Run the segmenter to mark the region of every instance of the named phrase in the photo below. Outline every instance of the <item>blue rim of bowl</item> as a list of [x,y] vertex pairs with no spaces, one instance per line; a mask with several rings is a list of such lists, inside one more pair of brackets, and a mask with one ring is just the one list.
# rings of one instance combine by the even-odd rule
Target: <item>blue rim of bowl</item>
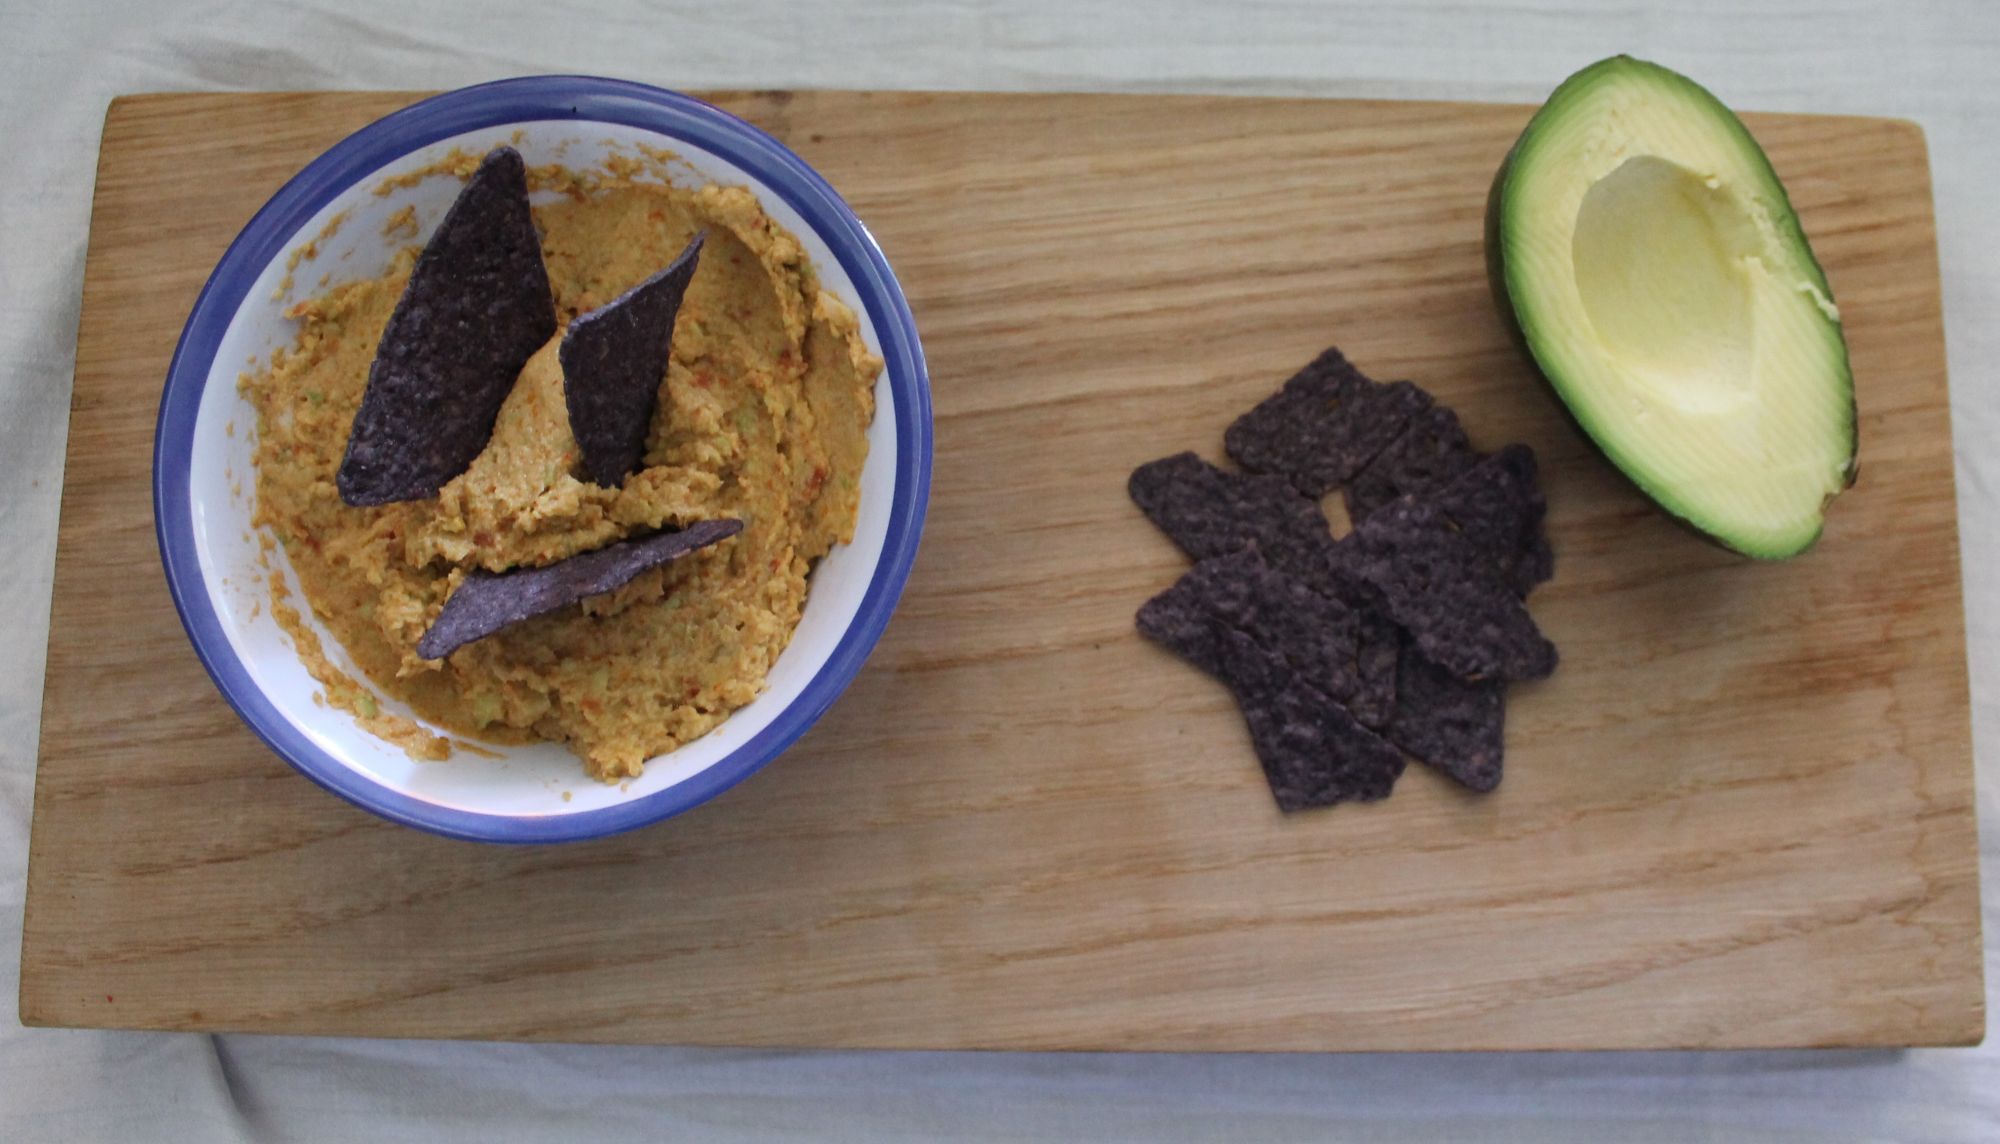
[[[927,505],[932,456],[930,395],[926,365],[912,314],[899,284],[873,237],[831,186],[791,150],[756,126],[693,97],[629,81],[586,76],[537,76],[491,82],[431,97],[379,119],[334,145],[281,188],[240,231],[199,294],[171,361],[159,411],[153,461],[155,527],[169,590],[197,655],[226,700],[264,742],[310,780],[347,801],[393,821],[443,836],[484,842],[547,843],[598,838],[660,821],[712,799],[774,759],[819,719],[852,680],[886,627],[913,563]],[[747,171],[805,218],[849,276],[880,340],[894,405],[897,463],[885,542],[858,611],[830,655],[797,697],[771,723],[706,769],[674,785],[617,806],[568,814],[503,816],[445,807],[396,791],[347,766],[311,742],[257,687],[231,645],[208,596],[194,539],[189,463],[200,402],[221,341],[252,284],[307,220],[370,173],[410,152],[463,133],[532,120],[611,122],[691,142]]]

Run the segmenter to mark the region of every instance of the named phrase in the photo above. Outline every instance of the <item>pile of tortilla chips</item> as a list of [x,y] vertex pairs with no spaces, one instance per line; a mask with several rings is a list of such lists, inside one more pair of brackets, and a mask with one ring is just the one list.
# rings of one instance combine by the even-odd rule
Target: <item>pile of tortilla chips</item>
[[[1533,451],[1515,444],[1486,455],[1473,449],[1455,415],[1412,382],[1377,383],[1330,348],[1226,430],[1225,450],[1247,473],[1227,472],[1187,452],[1149,463],[1132,474],[1129,493],[1145,513],[1196,562],[1178,582],[1139,609],[1141,632],[1225,683],[1238,701],[1276,801],[1286,811],[1387,797],[1412,755],[1475,791],[1491,791],[1502,778],[1505,684],[1549,676],[1558,657],[1526,609],[1526,595],[1554,572]],[[1336,541],[1317,498],[1341,489],[1354,530]]]

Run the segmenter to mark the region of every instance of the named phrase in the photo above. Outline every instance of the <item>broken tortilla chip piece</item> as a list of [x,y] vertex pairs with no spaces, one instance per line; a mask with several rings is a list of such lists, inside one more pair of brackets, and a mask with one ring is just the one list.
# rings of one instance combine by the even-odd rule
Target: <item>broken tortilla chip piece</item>
[[486,447],[498,412],[526,360],[556,332],[554,303],[529,202],[523,160],[511,147],[490,151],[471,176],[419,256],[380,338],[335,483],[345,504],[370,506],[432,497]]
[[1343,494],[1351,523],[1358,526],[1370,513],[1406,494],[1423,492],[1446,483],[1481,461],[1481,455],[1473,449],[1454,411],[1436,403],[1411,419],[1401,433],[1345,486]]
[[699,262],[705,234],[697,234],[671,264],[605,305],[573,319],[558,349],[569,421],[585,474],[597,485],[617,488],[640,464],[667,370],[676,317]]
[[1497,787],[1502,777],[1504,733],[1504,684],[1496,680],[1466,681],[1431,662],[1412,644],[1405,644],[1400,658],[1395,711],[1384,734],[1399,747],[1473,791],[1485,793]]
[[1280,477],[1227,473],[1188,451],[1141,465],[1129,478],[1128,493],[1143,512],[1191,558],[1198,561],[1232,553],[1254,543],[1270,565],[1309,580],[1313,588],[1326,588],[1324,551],[1333,541],[1328,522],[1318,504],[1300,494]]
[[1430,395],[1410,382],[1379,383],[1362,374],[1335,348],[1329,348],[1287,381],[1280,390],[1231,423],[1224,436],[1227,454],[1249,472],[1281,475],[1308,497],[1317,498],[1349,481],[1397,437],[1411,419],[1433,404]]
[[1471,467],[1446,484],[1417,497],[1450,522],[1468,542],[1488,555],[1509,583],[1523,596],[1553,575],[1553,554],[1545,534],[1546,501],[1537,484],[1537,462],[1531,447],[1513,443]]
[[1160,607],[1176,612],[1203,613],[1241,632],[1265,650],[1280,657],[1311,684],[1349,708],[1362,724],[1379,728],[1386,720],[1394,692],[1393,660],[1386,678],[1368,679],[1362,675],[1362,612],[1345,601],[1324,595],[1268,564],[1254,546],[1198,563],[1159,597]]
[[1557,663],[1556,649],[1537,628],[1517,590],[1486,549],[1467,537],[1433,505],[1415,497],[1404,497],[1371,515],[1364,524],[1328,551],[1337,574],[1363,581],[1379,593],[1386,613],[1413,638],[1424,655],[1462,678],[1539,679],[1551,674]]
[[1387,797],[1406,765],[1402,752],[1358,722],[1346,708],[1309,682],[1279,655],[1264,649],[1246,634],[1183,600],[1157,596],[1138,611],[1138,627],[1143,634],[1227,684],[1244,715],[1260,765],[1279,808],[1288,812],[1352,801],[1372,801]]
[[469,572],[444,604],[443,609],[419,641],[416,652],[424,659],[441,659],[457,649],[511,625],[617,589],[644,572],[739,533],[744,525],[739,519],[701,521],[680,530],[619,542],[541,567],[519,568],[502,573]]

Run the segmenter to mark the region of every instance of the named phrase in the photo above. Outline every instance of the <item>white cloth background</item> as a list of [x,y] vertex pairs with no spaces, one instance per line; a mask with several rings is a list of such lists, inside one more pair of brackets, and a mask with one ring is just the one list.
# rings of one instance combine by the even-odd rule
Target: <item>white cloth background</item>
[[2000,760],[1994,757],[2000,657],[2000,396],[1990,378],[2000,366],[2000,214],[1990,206],[2000,174],[2000,4],[1824,0],[1636,4],[1628,0],[1079,3],[1074,0],[959,0],[893,7],[844,2],[597,2],[457,4],[0,0],[0,307],[0,582],[15,605],[0,612],[0,1131],[4,1140],[572,1140],[611,1134],[717,1140],[1095,1140],[2000,1141],[2000,1051],[1233,1057],[783,1053],[398,1042],[21,1030],[15,1016],[19,924],[66,417],[93,173],[102,118],[110,97],[134,91],[448,87],[534,71],[590,71],[671,86],[1149,90],[1537,101],[1566,73],[1602,55],[1629,50],[1690,72],[1740,108],[1912,116],[1929,132],[1943,266],[1987,868],[1987,917],[2000,902]]

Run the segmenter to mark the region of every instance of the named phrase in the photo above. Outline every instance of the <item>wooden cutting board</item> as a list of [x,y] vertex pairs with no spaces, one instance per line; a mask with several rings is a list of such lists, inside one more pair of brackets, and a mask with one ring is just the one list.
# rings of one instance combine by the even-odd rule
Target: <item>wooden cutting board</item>
[[[147,96],[116,101],[105,125],[86,275],[55,587],[23,952],[21,1011],[29,1024],[384,1035],[816,1046],[1270,1050],[1965,1044],[1984,1031],[1973,790],[1951,445],[1930,191],[1922,134],[1904,121],[1752,116],[1839,291],[1859,385],[1863,470],[1814,553],[1785,565],[1746,564],[1673,529],[1584,448],[1511,351],[1487,298],[1479,234],[1486,185],[1529,108],[1200,98],[769,92],[718,98],[796,147],[851,198],[906,282],[935,372],[937,478],[923,550],[895,623],[850,693],[792,752],[723,798],[668,824],[588,845],[514,850],[441,840],[381,822],[319,791],[259,745],[218,697],[188,647],[162,583],[147,506],[154,405],[178,329],[206,274],[255,207],[322,147],[412,98],[398,94]],[[1133,634],[1133,610],[1184,567],[1123,493],[1132,466],[1185,447],[1216,456],[1228,420],[1333,341],[1377,376],[1417,378],[1458,410],[1481,446],[1527,440],[1542,456],[1559,572],[1532,605],[1564,656],[1553,680],[1513,691],[1505,785],[1474,798],[1415,766],[1388,803],[1280,817],[1223,690]]]

